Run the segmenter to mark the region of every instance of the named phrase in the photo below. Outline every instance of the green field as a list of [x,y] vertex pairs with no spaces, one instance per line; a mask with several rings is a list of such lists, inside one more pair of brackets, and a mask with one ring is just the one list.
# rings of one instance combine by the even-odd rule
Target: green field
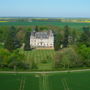
[[52,70],[54,62],[55,51],[53,50],[36,50],[28,51],[20,50],[20,52],[24,54],[26,58],[25,62],[26,62],[31,65],[32,61],[36,61],[34,62],[37,63],[38,66],[38,70]]
[[19,73],[15,74],[0,74],[0,90],[90,90],[90,71],[85,71],[81,72],[65,72],[50,74],[41,73],[41,74],[17,74]]
[[69,25],[70,27],[77,28],[82,28],[84,26],[90,26],[90,23],[79,23],[65,22],[59,22],[55,21],[55,22],[41,21],[33,21],[31,22],[0,22],[0,26],[5,25],[14,25],[19,26],[17,25],[29,26],[42,25],[53,25],[63,27],[66,25]]
[[28,75],[19,74],[15,75],[17,74],[0,74],[0,90],[39,90],[39,82],[38,84],[39,79],[35,77],[35,75],[26,74]]

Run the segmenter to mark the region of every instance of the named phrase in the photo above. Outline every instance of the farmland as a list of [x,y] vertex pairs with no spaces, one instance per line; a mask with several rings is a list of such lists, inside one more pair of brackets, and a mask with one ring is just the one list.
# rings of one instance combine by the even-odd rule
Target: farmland
[[22,74],[18,73],[14,74],[16,73],[8,74],[10,73],[6,74],[3,74],[5,73],[0,74],[0,89],[3,90],[13,90],[11,89],[16,90],[90,90],[90,85],[89,87],[90,81],[90,71],[85,71],[81,72],[68,72],[52,73],[48,73],[46,74],[42,72],[43,73],[34,73],[36,74],[32,73],[34,74],[27,73],[27,74],[22,73]]
[[58,21],[53,22],[49,21],[51,22],[47,21],[34,21],[30,22],[0,22],[0,26],[6,25],[4,26],[8,25],[6,26],[10,25],[11,26],[12,25],[21,26],[19,25],[23,26],[21,25],[25,26],[29,26],[42,25],[53,25],[63,27],[66,25],[70,25],[68,26],[75,28],[79,28],[79,29],[83,27],[84,26],[90,26],[90,23],[80,23],[66,22],[56,22]]
[[26,51],[20,50],[20,52],[24,54],[26,58],[25,62],[28,62],[26,63],[31,64],[33,60],[34,61],[36,62],[34,63],[37,63],[39,71],[40,70],[52,70],[54,62],[55,51],[53,50],[38,50]]

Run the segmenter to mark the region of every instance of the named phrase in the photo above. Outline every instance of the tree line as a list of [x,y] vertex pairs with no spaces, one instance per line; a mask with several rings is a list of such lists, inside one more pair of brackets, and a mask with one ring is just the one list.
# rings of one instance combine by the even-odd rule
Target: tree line
[[[73,31],[71,32],[69,27],[67,26],[64,27],[63,38],[60,37],[61,33],[60,34],[58,33],[56,34],[55,39],[55,49],[57,52],[56,56],[55,57],[55,68],[69,68],[84,67],[90,67],[90,27],[87,26],[82,28],[82,30],[83,30],[80,34],[78,38],[76,33],[78,32]],[[63,45],[62,46],[62,47],[59,46]]]
[[[65,68],[82,67],[89,67],[90,65],[90,33],[90,27],[86,26],[87,27],[82,27],[82,31],[80,32],[76,31],[78,30],[73,30],[68,26],[66,25],[63,30],[61,30],[57,28],[57,30],[53,30],[54,36],[54,49],[56,53],[55,58],[55,60],[54,67],[58,69],[59,68]],[[1,29],[0,30],[0,67],[7,67],[16,69],[17,68],[25,68],[23,69],[29,68],[29,66],[25,61],[25,56],[19,52],[19,49],[22,48],[26,51],[30,51],[31,49],[30,44],[30,40],[31,28],[28,28],[25,30],[21,27],[17,29],[15,26],[10,26],[12,27],[4,27]],[[40,27],[36,26],[35,29],[38,33],[38,31],[46,29],[49,30],[49,28],[45,27]],[[36,65],[37,64],[33,63],[33,66],[36,67]],[[2,47],[4,48],[1,48]]]

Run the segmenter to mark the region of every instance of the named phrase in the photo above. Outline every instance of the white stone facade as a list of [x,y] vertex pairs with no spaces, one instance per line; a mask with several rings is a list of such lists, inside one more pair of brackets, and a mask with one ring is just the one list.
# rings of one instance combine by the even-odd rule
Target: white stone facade
[[33,48],[54,48],[54,36],[52,31],[50,29],[49,31],[45,32],[47,31],[39,32],[34,32],[36,31],[31,32],[30,41],[30,46]]

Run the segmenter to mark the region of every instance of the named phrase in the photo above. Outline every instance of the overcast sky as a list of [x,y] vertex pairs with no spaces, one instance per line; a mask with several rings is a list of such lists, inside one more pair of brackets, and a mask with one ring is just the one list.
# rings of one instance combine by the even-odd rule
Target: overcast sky
[[0,0],[0,16],[22,16],[37,17],[90,17],[90,0]]

